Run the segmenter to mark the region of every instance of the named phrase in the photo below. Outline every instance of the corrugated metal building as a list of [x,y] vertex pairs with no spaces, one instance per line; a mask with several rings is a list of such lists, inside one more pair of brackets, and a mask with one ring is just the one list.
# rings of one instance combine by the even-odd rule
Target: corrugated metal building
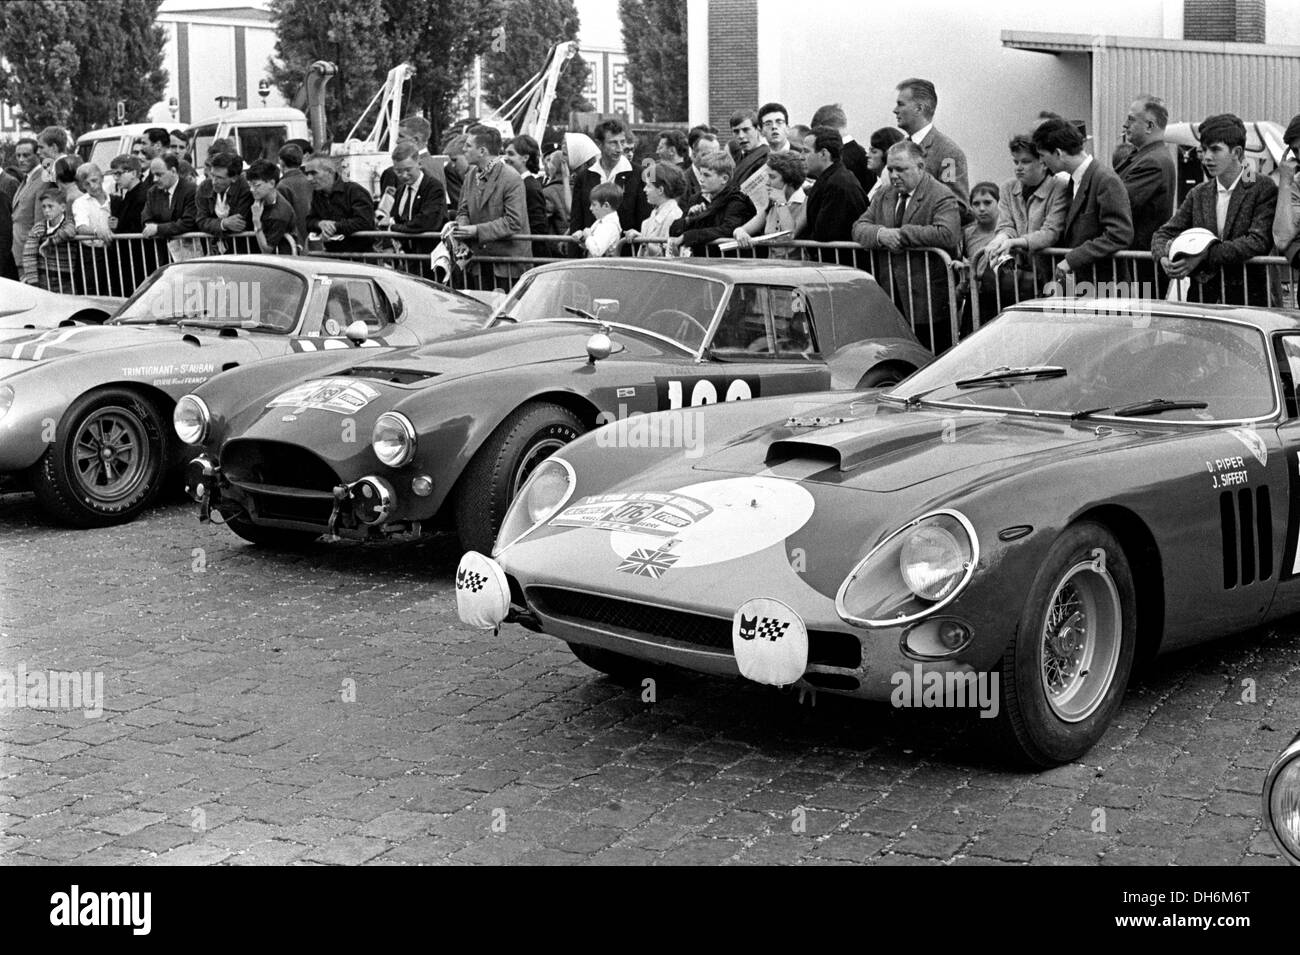
[[1233,112],[1245,120],[1273,120],[1284,124],[1300,110],[1300,47],[1238,43],[1206,42],[1097,35],[1002,31],[1004,47],[1065,57],[1082,57],[1090,61],[1091,109],[1088,131],[1093,138],[1096,156],[1109,157],[1120,141],[1122,120],[1135,96],[1146,91],[1163,97],[1172,121],[1199,121],[1212,113]]

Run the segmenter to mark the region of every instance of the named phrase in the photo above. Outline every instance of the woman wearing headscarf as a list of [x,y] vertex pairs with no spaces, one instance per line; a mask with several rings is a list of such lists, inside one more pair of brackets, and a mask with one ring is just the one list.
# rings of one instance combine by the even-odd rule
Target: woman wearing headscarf
[[[584,172],[595,163],[600,155],[600,149],[590,137],[581,133],[565,133],[563,151],[568,171],[568,190],[566,196],[565,207],[570,211],[561,233],[570,234],[569,226],[572,220],[572,211],[571,206],[573,191],[573,181],[576,176]],[[566,248],[560,253],[566,255],[581,255],[581,245],[576,243]]]

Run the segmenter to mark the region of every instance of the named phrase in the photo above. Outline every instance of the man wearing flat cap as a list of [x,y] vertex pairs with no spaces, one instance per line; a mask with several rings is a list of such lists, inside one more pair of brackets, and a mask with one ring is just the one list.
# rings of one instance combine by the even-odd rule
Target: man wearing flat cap
[[[1274,244],[1272,233],[1279,189],[1268,177],[1256,178],[1242,165],[1247,133],[1240,117],[1226,113],[1209,117],[1199,125],[1201,163],[1210,179],[1193,187],[1173,217],[1153,235],[1151,253],[1171,279],[1191,278],[1187,299],[1196,302],[1267,306],[1269,302],[1268,276],[1265,266],[1242,264],[1251,257],[1268,255]],[[1220,238],[1199,254],[1170,261],[1169,245],[1176,236],[1190,228],[1205,228]]]

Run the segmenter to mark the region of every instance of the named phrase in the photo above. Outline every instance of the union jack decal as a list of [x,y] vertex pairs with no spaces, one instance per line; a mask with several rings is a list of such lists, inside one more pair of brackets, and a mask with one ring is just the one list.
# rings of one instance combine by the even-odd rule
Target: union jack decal
[[616,569],[622,572],[659,579],[681,558],[677,555],[670,554],[666,549],[660,550],[650,550],[642,548],[638,548],[622,561]]

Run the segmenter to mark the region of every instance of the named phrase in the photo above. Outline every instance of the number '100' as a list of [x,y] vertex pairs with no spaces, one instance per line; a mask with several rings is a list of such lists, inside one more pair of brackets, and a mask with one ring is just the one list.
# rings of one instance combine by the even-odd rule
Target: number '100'
[[[695,383],[690,396],[690,406],[698,406],[717,403],[719,399],[717,387],[710,381],[702,379]],[[744,379],[736,379],[728,385],[723,401],[747,400],[753,397],[749,384]],[[667,383],[668,409],[679,409],[683,407],[683,382],[679,380],[671,380]]]

